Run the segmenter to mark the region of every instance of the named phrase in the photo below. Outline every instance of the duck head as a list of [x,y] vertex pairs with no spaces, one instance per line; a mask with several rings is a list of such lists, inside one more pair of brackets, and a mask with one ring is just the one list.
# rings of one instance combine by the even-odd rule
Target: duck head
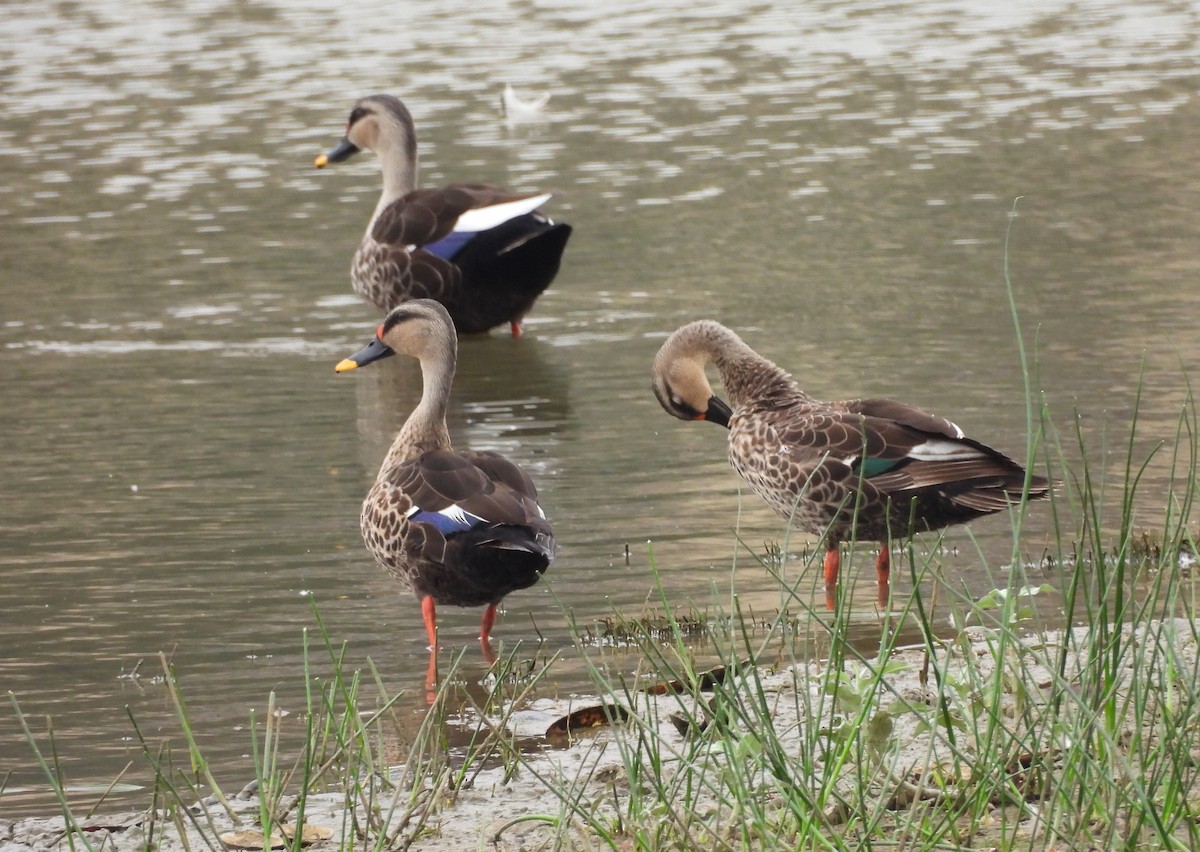
[[399,353],[422,360],[433,359],[453,364],[456,356],[457,339],[453,323],[444,307],[435,301],[422,299],[403,303],[391,311],[377,329],[374,339],[361,350],[337,364],[334,370],[339,373],[351,370]]
[[714,394],[704,368],[707,359],[698,354],[672,346],[673,337],[660,350],[654,361],[653,372],[653,391],[666,412],[682,420],[702,420],[712,422],[728,428],[732,414],[730,406]]
[[351,111],[343,138],[336,146],[315,158],[314,165],[319,168],[346,160],[364,149],[373,151],[382,158],[395,151],[407,161],[415,162],[417,147],[412,117],[404,103],[392,95],[378,94],[359,99]]

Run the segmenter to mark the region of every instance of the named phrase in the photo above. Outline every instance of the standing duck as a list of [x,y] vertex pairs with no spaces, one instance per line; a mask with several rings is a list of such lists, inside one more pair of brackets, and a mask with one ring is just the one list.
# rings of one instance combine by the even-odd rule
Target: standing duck
[[440,188],[417,189],[417,143],[411,114],[398,98],[381,94],[361,98],[351,111],[344,136],[338,145],[314,159],[317,168],[345,160],[365,148],[374,151],[381,160],[383,191],[352,262],[351,275],[353,291],[385,312],[410,299],[431,298],[447,307],[458,333],[479,333],[508,322],[514,336],[521,335],[521,320],[557,274],[572,226],[554,223],[536,209],[551,198],[551,193],[516,193],[483,184],[455,184]]
[[[993,513],[1022,500],[1046,497],[1050,484],[1001,453],[970,438],[953,422],[891,399],[866,399],[828,402],[814,399],[785,371],[750,348],[737,334],[713,320],[698,320],[676,330],[661,347],[653,363],[653,388],[660,403],[669,414],[684,420],[707,420],[729,427],[728,457],[732,466],[773,509],[810,533],[825,536],[824,572],[827,608],[835,608],[840,542],[862,538],[882,543],[876,563],[880,607],[887,605],[890,565],[888,539],[916,530],[934,530]],[[712,361],[733,407],[714,396],[704,369]]]
[[457,344],[455,328],[445,308],[432,300],[413,300],[394,308],[379,327],[373,342],[334,368],[341,373],[401,352],[419,360],[423,379],[422,398],[398,433],[364,501],[359,523],[367,548],[387,573],[410,588],[420,602],[431,651],[437,648],[436,605],[485,606],[479,637],[486,657],[494,661],[489,640],[499,602],[511,592],[534,585],[553,560],[555,542],[532,481],[520,467],[495,452],[453,451],[445,418],[456,362]]

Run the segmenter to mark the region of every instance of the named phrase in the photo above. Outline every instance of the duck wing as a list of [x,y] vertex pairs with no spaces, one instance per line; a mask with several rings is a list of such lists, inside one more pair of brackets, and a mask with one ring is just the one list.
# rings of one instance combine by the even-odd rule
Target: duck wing
[[553,223],[536,210],[552,196],[548,193],[516,194],[485,185],[456,185],[439,189],[418,189],[387,206],[376,219],[370,237],[359,249],[356,288],[369,301],[387,310],[408,299],[429,298],[441,303],[449,310],[459,334],[483,332],[505,322],[519,322],[556,275],[571,229],[569,225]]
[[[888,399],[845,402],[844,410],[832,409],[793,420],[780,436],[781,443],[801,451],[811,459],[808,468],[827,467],[826,476],[855,488],[859,481],[884,495],[905,498],[931,490],[965,509],[983,513],[998,511],[1020,497],[1025,478],[1025,468],[1001,453],[964,435],[953,422]],[[1034,476],[1030,496],[1045,494],[1046,480]]]
[[375,220],[370,234],[377,243],[404,248],[407,252],[422,249],[447,261],[452,260],[473,235],[499,226],[511,219],[530,213],[552,197],[547,193],[514,194],[500,188],[479,184],[459,184],[438,188],[414,190],[388,205]]
[[[545,521],[534,497],[511,486],[505,478],[518,483],[524,477],[523,486],[532,489],[532,484],[515,465],[502,459],[477,458],[480,454],[456,453],[445,449],[427,452],[397,468],[391,478],[392,483],[408,496],[413,505],[409,512],[409,520],[434,524],[448,532],[471,527],[479,523],[518,525],[526,525]],[[495,471],[503,471],[503,477],[492,478]]]
[[556,551],[552,530],[535,498],[536,491],[529,477],[514,464],[494,453],[459,453],[442,450],[428,452],[400,467],[394,479],[413,502],[406,514],[411,529],[419,533],[419,551],[426,564],[440,566],[438,572],[425,571],[420,581],[427,589],[435,589],[438,600],[465,605],[499,601],[507,593],[533,585],[552,562]]
[[468,460],[494,482],[505,485],[515,494],[536,502],[537,498],[537,490],[532,480],[522,468],[498,453],[491,451],[465,451],[459,454]]
[[949,420],[929,413],[903,402],[886,398],[868,398],[841,402],[834,405],[848,412],[888,421],[915,429],[925,433],[936,434],[949,438],[961,438],[965,435],[959,426]]

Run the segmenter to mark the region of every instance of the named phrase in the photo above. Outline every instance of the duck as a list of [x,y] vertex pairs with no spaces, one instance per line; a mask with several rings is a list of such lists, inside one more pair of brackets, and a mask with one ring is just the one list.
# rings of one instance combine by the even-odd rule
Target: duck
[[454,184],[438,188],[417,188],[418,166],[417,141],[412,116],[402,100],[392,95],[378,94],[360,98],[351,110],[343,137],[336,146],[314,158],[317,169],[345,161],[366,148],[378,154],[384,187],[350,267],[353,292],[386,313],[405,301],[421,298],[435,299],[447,308],[459,334],[483,333],[508,322],[513,336],[521,336],[523,319],[557,274],[573,227],[551,220],[538,209],[552,198],[551,192],[518,193],[487,184]]
[[[652,365],[653,390],[663,410],[681,420],[713,422],[728,429],[728,462],[750,487],[778,513],[805,531],[823,538],[826,550],[823,565],[826,607],[835,610],[841,543],[869,539],[881,543],[876,565],[879,606],[887,607],[890,578],[889,540],[917,531],[931,531],[966,522],[1022,502],[1047,497],[1052,484],[1044,477],[1032,474],[1010,457],[968,436],[956,423],[894,399],[876,398],[823,401],[808,395],[790,374],[752,349],[737,333],[708,318],[685,324],[672,333],[657,352]],[[715,396],[705,370],[712,363],[730,401]]]
[[457,334],[447,309],[435,300],[419,299],[405,302],[389,312],[369,344],[334,367],[337,374],[360,368],[398,353],[417,359],[422,373],[422,396],[396,435],[361,506],[360,527],[366,547],[385,572],[412,591],[420,604],[432,659],[437,649],[436,606],[483,607],[479,638],[486,658],[494,662],[490,639],[500,602],[509,594],[535,585],[555,558],[556,542],[532,479],[519,465],[493,451],[454,450],[445,418],[457,361]]

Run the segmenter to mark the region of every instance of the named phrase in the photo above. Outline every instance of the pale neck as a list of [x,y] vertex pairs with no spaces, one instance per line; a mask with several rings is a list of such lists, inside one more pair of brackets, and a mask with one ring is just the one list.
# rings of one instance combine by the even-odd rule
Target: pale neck
[[728,395],[730,404],[736,409],[740,406],[758,403],[776,403],[790,400],[807,401],[812,398],[801,389],[789,373],[756,352],[739,337],[728,329],[718,328],[714,336],[716,340],[709,339],[708,353],[720,376],[722,385]]
[[380,469],[378,478],[383,479],[395,467],[427,451],[439,449],[450,450],[452,446],[446,422],[449,396],[455,369],[453,347],[445,356],[438,358],[426,357],[421,359],[423,386],[420,402],[411,413],[397,435]]
[[407,194],[416,188],[418,165],[415,157],[409,158],[402,146],[397,145],[378,151],[382,172],[383,188],[371,222],[391,203]]

